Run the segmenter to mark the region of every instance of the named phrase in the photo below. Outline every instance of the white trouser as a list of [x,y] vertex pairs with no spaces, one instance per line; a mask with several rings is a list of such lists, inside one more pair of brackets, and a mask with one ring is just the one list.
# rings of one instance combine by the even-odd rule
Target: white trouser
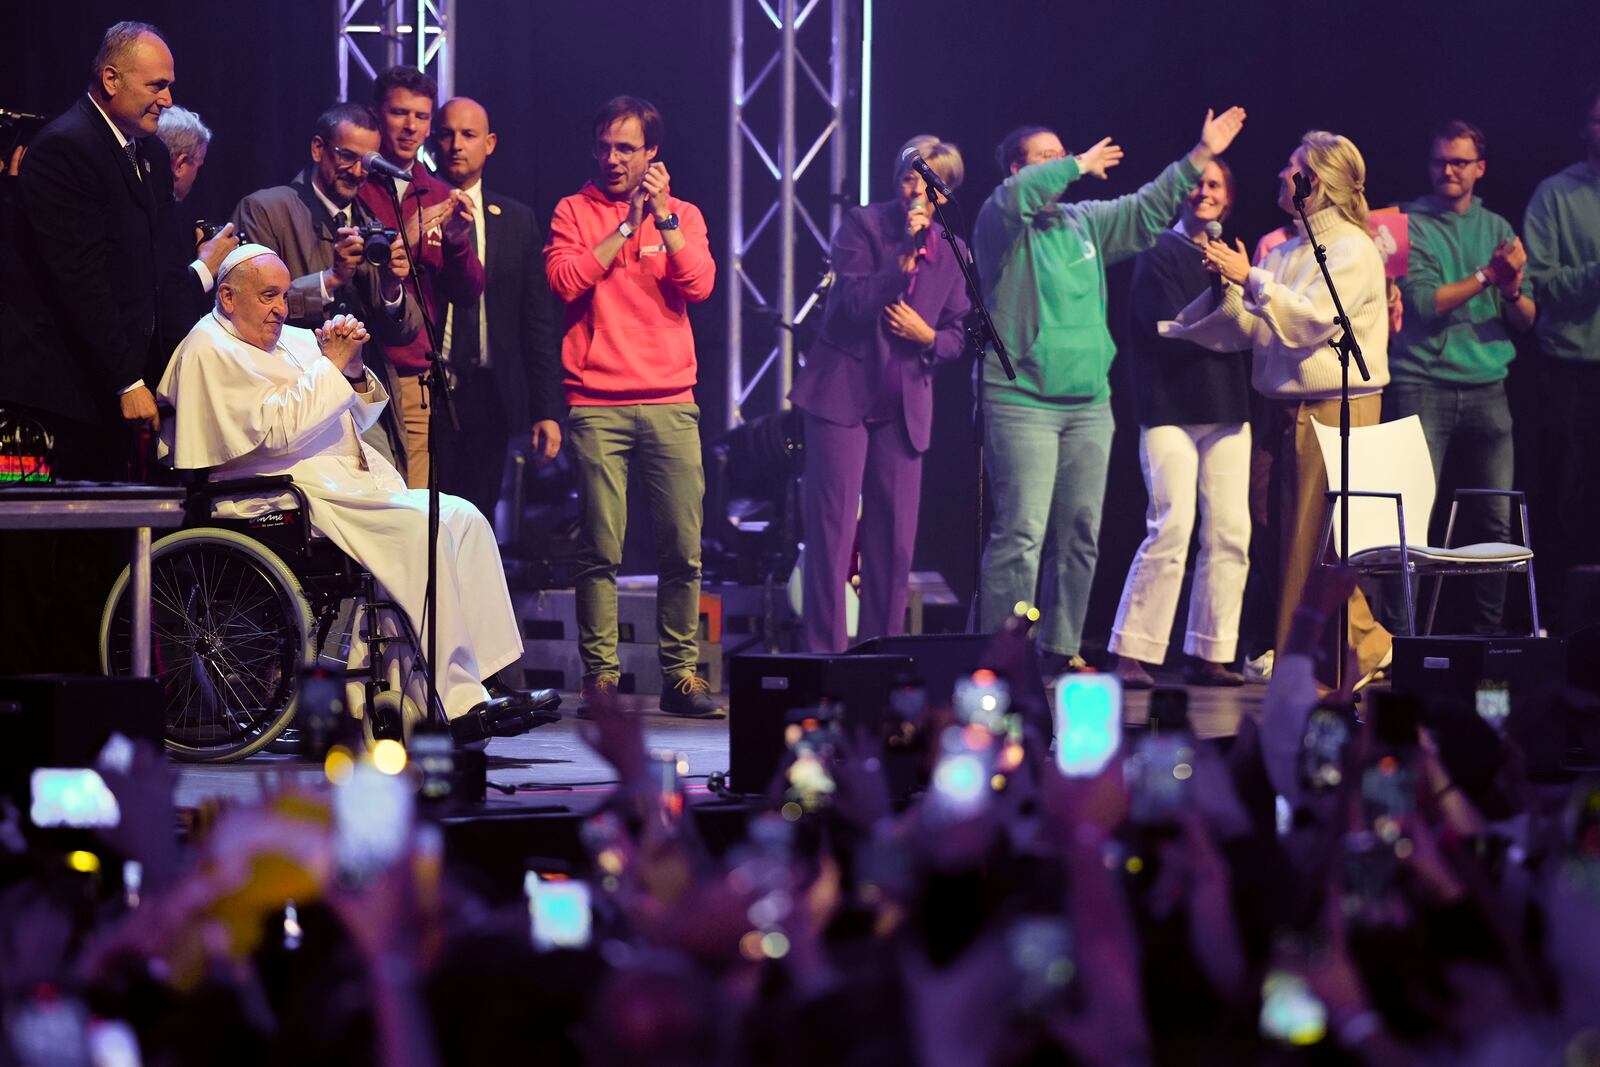
[[1182,582],[1199,498],[1200,536],[1183,651],[1206,661],[1228,663],[1235,657],[1242,598],[1246,580],[1251,526],[1248,501],[1251,441],[1249,424],[1160,425],[1140,429],[1140,461],[1148,494],[1147,535],[1137,551],[1125,583],[1109,647],[1112,652],[1154,665],[1164,662]]

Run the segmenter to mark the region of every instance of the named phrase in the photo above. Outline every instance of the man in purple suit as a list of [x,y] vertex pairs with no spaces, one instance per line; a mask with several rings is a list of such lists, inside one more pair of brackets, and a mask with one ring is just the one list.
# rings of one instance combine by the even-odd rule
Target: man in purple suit
[[[848,643],[844,598],[860,509],[861,638],[901,633],[920,501],[922,455],[930,445],[935,367],[962,354],[969,299],[952,250],[934,227],[924,180],[901,161],[896,172],[897,198],[849,211],[832,240],[831,261],[836,274],[821,335],[811,349],[789,399],[805,413],[804,518],[806,541],[801,644],[812,652],[840,652]],[[897,160],[914,148],[951,189],[960,185],[965,172],[957,147],[923,135],[905,144]]]

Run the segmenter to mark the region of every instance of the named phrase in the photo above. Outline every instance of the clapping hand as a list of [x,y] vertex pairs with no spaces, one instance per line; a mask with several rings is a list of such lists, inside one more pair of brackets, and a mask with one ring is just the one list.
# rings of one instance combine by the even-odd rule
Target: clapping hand
[[1105,137],[1090,148],[1075,157],[1081,173],[1104,180],[1108,178],[1108,170],[1120,164],[1124,155],[1124,150],[1109,137]]
[[1497,247],[1485,270],[1494,285],[1498,287],[1509,301],[1519,299],[1527,256],[1519,238],[1512,237],[1509,241],[1502,241]]
[[1250,267],[1250,260],[1242,241],[1236,238],[1234,248],[1217,239],[1209,239],[1202,252],[1207,270],[1217,274],[1235,284],[1242,285],[1247,280]]
[[651,163],[644,176],[641,185],[641,192],[645,195],[649,211],[658,222],[666,221],[671,213],[668,197],[670,176],[663,162],[658,161]]

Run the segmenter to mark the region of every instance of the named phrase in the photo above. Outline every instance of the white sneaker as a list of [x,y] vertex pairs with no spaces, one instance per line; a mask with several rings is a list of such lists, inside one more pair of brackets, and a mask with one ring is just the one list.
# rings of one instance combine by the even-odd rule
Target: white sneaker
[[1391,645],[1379,662],[1357,682],[1351,692],[1358,692],[1373,682],[1386,679],[1393,661],[1393,649]]
[[1275,657],[1275,651],[1270,648],[1254,659],[1246,659],[1242,665],[1242,672],[1247,682],[1253,684],[1267,684],[1271,679]]

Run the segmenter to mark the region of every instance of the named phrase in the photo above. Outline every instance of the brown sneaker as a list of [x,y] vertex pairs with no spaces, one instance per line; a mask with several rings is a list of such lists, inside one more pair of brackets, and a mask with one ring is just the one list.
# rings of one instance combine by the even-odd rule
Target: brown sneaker
[[603,693],[614,698],[620,681],[619,672],[603,671],[594,675],[585,677],[580,691],[580,699],[576,714],[578,719],[588,719],[592,717],[589,708],[590,701],[598,694]]
[[684,672],[672,679],[667,679],[661,695],[660,710],[665,713],[683,717],[712,719],[725,717],[725,710],[711,697],[709,685],[704,678],[693,672]]

